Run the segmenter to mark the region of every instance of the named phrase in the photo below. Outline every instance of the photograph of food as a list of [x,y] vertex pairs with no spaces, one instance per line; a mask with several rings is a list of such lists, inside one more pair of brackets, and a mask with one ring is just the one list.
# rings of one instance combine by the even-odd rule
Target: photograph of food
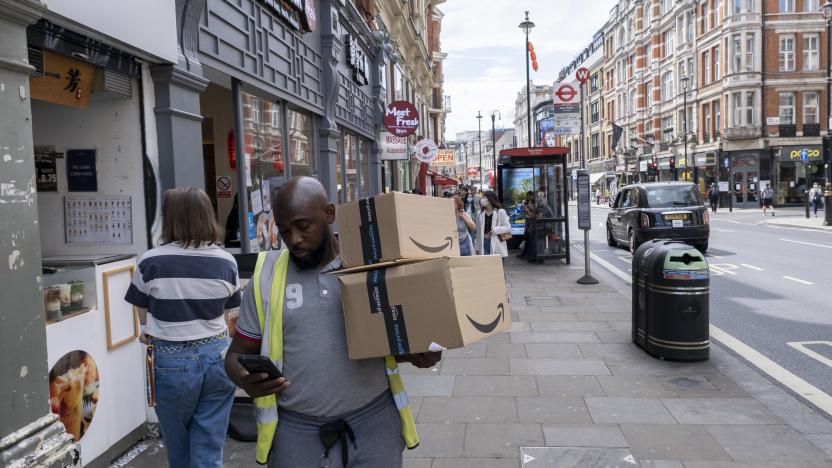
[[50,402],[52,412],[58,415],[67,432],[73,436],[76,440],[80,440],[87,431],[93,418],[97,405],[99,393],[99,376],[97,366],[92,356],[83,351],[77,350],[65,354],[53,367],[49,374],[50,390]]
[[271,250],[281,250],[281,239],[279,235],[278,230],[276,226],[274,217],[270,215],[270,229],[269,227]]
[[256,231],[256,240],[261,250],[269,250],[269,226],[271,217],[269,213],[263,212],[257,216]]

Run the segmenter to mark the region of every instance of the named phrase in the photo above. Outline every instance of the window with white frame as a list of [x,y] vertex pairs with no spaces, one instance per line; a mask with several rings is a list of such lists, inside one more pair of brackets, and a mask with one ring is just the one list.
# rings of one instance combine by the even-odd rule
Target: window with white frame
[[815,12],[820,11],[820,1],[818,0],[804,0],[804,11],[809,12]]
[[715,0],[714,15],[714,27],[715,27],[720,24],[721,20],[721,8],[722,10],[721,0]]
[[625,32],[623,27],[619,29],[618,36],[618,48],[621,48],[625,46]]
[[646,47],[646,61],[647,67],[651,66],[653,62],[653,48],[652,44],[648,44]]
[[591,116],[591,122],[593,123],[597,122],[600,118],[599,109],[600,106],[598,101],[593,101],[590,106],[591,110],[590,112]]
[[739,127],[743,126],[743,97],[742,92],[736,92],[731,95],[733,110],[731,126],[735,127]]
[[795,0],[779,0],[779,12],[783,13],[794,12],[795,12]]
[[664,42],[664,52],[663,57],[669,57],[673,52],[674,40],[674,36],[672,30],[668,30],[664,32],[663,44]]
[[732,63],[732,73],[739,73],[742,69],[742,38],[741,34],[734,34],[732,37],[732,54],[733,58]]
[[782,125],[791,125],[795,123],[795,92],[779,92],[779,123]]
[[753,71],[755,66],[754,62],[755,48],[756,48],[755,33],[746,33],[745,36],[746,41],[745,58],[745,67],[746,71]]
[[710,135],[714,134],[711,125],[712,121],[711,118],[711,114],[710,109],[708,104],[703,105],[704,123],[704,130],[703,132],[706,137],[706,141],[709,140]]
[[734,14],[749,13],[754,11],[754,0],[734,0],[734,5],[733,10]]
[[686,76],[685,61],[679,61],[677,67],[677,75],[680,77],[678,85],[678,92],[681,93],[683,92],[684,82],[681,78],[685,76]]
[[591,157],[596,158],[600,156],[600,140],[599,133],[591,133]]
[[781,35],[779,39],[779,71],[794,71],[795,67],[795,38],[791,35]]
[[818,111],[818,92],[802,92],[803,100],[803,124],[819,124]]
[[693,12],[687,12],[686,15],[686,27],[687,41],[692,43],[694,36],[694,16]]
[[685,43],[684,24],[684,16],[679,16],[676,21],[676,41],[679,46]]
[[653,89],[653,84],[648,82],[645,86],[646,92],[646,98],[647,106],[650,107],[652,106],[654,102]]
[[638,110],[637,96],[636,89],[634,88],[630,90],[630,95],[629,99],[630,103],[630,112],[631,114]]
[[651,12],[652,8],[651,3],[650,1],[646,1],[644,7],[644,11],[643,18],[644,24],[643,23],[644,29],[649,28],[651,20]]
[[703,62],[703,85],[709,84],[711,80],[710,70],[711,65],[710,52],[706,50],[703,54],[702,64]]
[[662,86],[661,90],[662,100],[666,101],[670,99],[674,96],[673,76],[673,72],[669,71],[662,75]]
[[667,11],[667,1],[665,0],[659,0],[659,13],[660,15],[664,15]]
[[747,91],[745,94],[745,105],[744,109],[745,125],[752,126],[756,124],[754,109],[756,108],[755,103],[756,98],[755,95],[755,91]]
[[803,70],[819,70],[819,34],[803,34]]
[[744,11],[742,10],[743,6],[744,0],[734,0],[733,12],[736,16],[736,14],[740,14]]
[[694,67],[694,58],[688,58],[687,63],[686,74],[689,78],[689,86],[691,89],[696,88],[696,75]]
[[719,46],[715,46],[713,49],[713,72],[715,81],[720,79],[720,61]]
[[627,28],[627,33],[628,43],[632,42],[634,33],[634,20],[632,16],[628,19]]
[[661,138],[663,142],[670,142],[672,138],[673,134],[673,115],[666,117],[662,117],[662,136]]
[[708,32],[711,28],[710,17],[711,19],[710,10],[710,1],[705,1],[703,7],[703,32]]
[[721,133],[721,104],[719,100],[713,101],[714,125],[714,135]]

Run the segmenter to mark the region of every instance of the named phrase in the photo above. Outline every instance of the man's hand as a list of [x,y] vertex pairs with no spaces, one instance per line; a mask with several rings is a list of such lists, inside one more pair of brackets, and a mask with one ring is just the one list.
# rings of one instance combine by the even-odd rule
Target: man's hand
[[241,365],[237,377],[240,387],[244,389],[249,396],[254,397],[260,397],[270,395],[278,395],[289,387],[290,383],[283,377],[276,379],[270,379],[267,373],[249,374]]
[[409,362],[417,368],[429,368],[434,366],[441,360],[442,352],[429,352],[407,355],[402,358],[402,362]]

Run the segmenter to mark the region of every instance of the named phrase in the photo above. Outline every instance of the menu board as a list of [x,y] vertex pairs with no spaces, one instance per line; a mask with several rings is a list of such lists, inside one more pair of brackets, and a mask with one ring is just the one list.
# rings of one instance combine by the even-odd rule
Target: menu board
[[65,201],[65,235],[67,244],[88,244],[127,245],[132,244],[132,201],[130,196],[66,196]]

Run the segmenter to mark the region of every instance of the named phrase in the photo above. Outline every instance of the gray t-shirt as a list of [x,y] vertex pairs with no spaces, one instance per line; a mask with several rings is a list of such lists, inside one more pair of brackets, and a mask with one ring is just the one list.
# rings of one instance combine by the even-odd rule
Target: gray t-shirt
[[[296,267],[290,257],[284,294],[283,321],[284,354],[283,373],[291,385],[279,397],[279,407],[315,417],[335,417],[362,407],[389,388],[383,359],[352,360],[348,358],[344,317],[342,308],[340,284],[336,275],[329,273],[342,267],[341,259],[337,258],[323,268],[301,270]],[[254,298],[252,280],[245,289],[236,332],[244,339],[261,341],[261,333]],[[272,272],[277,252],[273,252],[263,268],[263,272]],[[270,291],[271,274],[264,274],[261,280]],[[267,293],[263,297],[263,306],[268,308]]]

